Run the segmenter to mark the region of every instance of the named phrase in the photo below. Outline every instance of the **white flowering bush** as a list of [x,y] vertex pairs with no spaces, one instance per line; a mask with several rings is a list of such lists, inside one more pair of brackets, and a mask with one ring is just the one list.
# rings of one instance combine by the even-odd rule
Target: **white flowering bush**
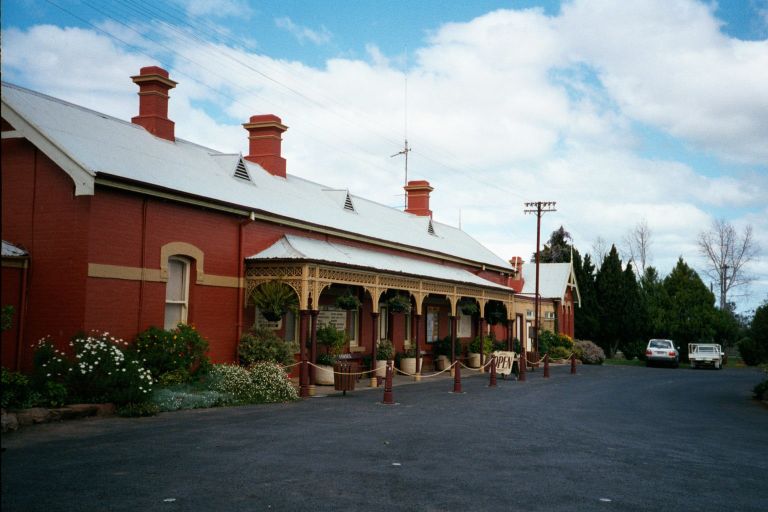
[[82,335],[76,336],[70,344],[75,354],[68,381],[71,394],[81,400],[92,402],[106,401],[118,404],[139,403],[149,400],[153,386],[153,379],[150,371],[144,368],[141,362],[133,358],[127,358],[124,352],[129,343],[112,336],[107,332],[99,333],[94,331],[88,336]]
[[214,365],[208,376],[210,389],[222,393],[230,395],[234,403],[266,403],[292,401],[298,398],[296,391],[287,376],[284,369],[280,365],[269,362],[261,362],[255,364],[248,369],[235,365]]
[[298,395],[296,390],[289,379],[284,369],[280,365],[270,362],[260,362],[250,366],[249,373],[252,383],[252,400],[256,403],[268,403],[292,401],[298,399]]

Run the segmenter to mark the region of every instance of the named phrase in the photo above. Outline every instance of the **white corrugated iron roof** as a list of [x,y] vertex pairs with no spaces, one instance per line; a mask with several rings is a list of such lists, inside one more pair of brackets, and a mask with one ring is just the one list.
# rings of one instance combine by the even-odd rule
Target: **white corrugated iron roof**
[[406,213],[357,196],[351,196],[355,212],[344,209],[347,194],[289,174],[286,179],[273,176],[254,163],[244,162],[252,181],[235,178],[234,173],[241,156],[226,154],[179,139],[174,142],[155,137],[140,126],[13,85],[2,83],[3,116],[8,107],[30,126],[13,126],[28,138],[41,135],[66,157],[74,162],[73,166],[86,170],[77,176],[86,181],[98,175],[108,175],[205,198],[372,238],[496,267],[511,269],[509,264],[460,229],[433,221],[434,235],[428,233],[429,218]]
[[514,289],[488,281],[460,268],[442,265],[397,255],[384,253],[352,246],[292,235],[285,235],[268,248],[246,259],[251,261],[260,260],[307,260],[362,267],[376,270],[435,278],[436,279],[500,289],[513,293]]
[[[575,289],[574,299],[580,303],[580,298],[577,285],[572,275],[573,272],[571,263],[541,263],[539,273],[539,293],[542,298],[563,300],[568,286],[573,285]],[[523,266],[522,273],[524,284],[521,294],[535,296],[535,291],[536,267],[534,262]]]
[[2,239],[2,257],[23,257],[28,256],[28,253],[24,250]]

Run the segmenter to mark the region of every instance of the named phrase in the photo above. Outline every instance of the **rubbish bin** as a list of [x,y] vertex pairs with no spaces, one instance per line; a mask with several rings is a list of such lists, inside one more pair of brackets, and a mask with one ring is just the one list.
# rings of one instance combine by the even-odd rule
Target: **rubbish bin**
[[355,376],[353,372],[353,365],[349,362],[336,362],[334,365],[334,388],[338,391],[342,391],[345,396],[346,392],[354,390],[355,384]]

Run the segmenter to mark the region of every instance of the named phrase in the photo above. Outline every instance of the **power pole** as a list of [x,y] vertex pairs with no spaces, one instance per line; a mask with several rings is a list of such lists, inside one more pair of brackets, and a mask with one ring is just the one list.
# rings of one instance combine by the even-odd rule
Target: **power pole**
[[526,202],[524,213],[532,213],[537,215],[537,232],[536,257],[535,292],[534,342],[534,350],[538,355],[539,345],[539,313],[540,305],[539,282],[540,246],[540,228],[541,218],[544,213],[557,211],[555,210],[556,202],[552,201],[548,202],[536,201],[538,202]]

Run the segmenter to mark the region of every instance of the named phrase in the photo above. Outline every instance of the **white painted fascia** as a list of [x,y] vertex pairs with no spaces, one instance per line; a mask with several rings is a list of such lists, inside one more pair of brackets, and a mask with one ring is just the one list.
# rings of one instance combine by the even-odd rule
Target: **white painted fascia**
[[14,132],[27,139],[42,152],[58,165],[73,180],[75,187],[75,195],[94,195],[96,173],[88,169],[54,142],[44,135],[42,131],[19,114],[3,100],[1,107],[2,117],[15,128]]

